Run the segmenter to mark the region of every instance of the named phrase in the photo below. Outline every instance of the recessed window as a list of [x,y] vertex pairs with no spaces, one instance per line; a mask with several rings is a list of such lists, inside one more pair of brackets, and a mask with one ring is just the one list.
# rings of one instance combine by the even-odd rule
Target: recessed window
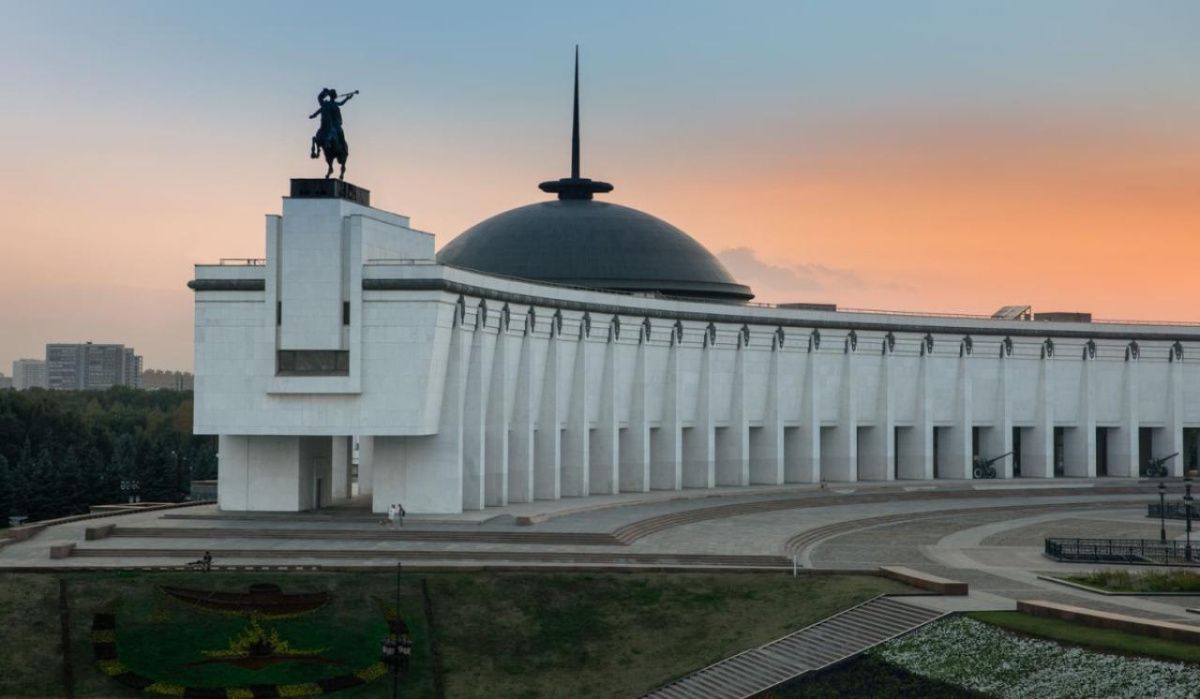
[[346,326],[350,325],[350,301],[343,301],[342,310],[342,324]]
[[277,373],[281,375],[347,375],[349,371],[349,352],[342,350],[280,350],[277,354]]

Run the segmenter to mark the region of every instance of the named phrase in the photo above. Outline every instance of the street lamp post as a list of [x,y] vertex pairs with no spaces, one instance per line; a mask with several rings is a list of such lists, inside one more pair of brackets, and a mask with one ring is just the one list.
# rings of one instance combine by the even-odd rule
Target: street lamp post
[[412,643],[407,625],[400,617],[400,580],[402,568],[402,564],[398,562],[397,566],[396,589],[396,603],[394,616],[389,621],[389,632],[382,642],[381,659],[391,672],[393,679],[393,699],[397,699],[399,695],[399,678],[407,670],[412,650]]
[[1160,481],[1158,487],[1158,491],[1160,498],[1160,541],[1164,543],[1167,541],[1165,529],[1165,499],[1166,489],[1165,482]]
[[1193,498],[1191,492],[1192,484],[1190,478],[1185,481],[1185,492],[1184,501],[1186,525],[1185,554],[1185,561],[1192,562],[1192,550],[1190,538],[1192,530],[1192,504]]

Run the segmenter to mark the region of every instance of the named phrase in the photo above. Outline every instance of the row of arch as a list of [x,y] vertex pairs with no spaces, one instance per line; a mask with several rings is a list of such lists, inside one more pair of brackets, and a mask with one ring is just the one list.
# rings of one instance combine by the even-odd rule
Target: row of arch
[[[487,300],[482,298],[476,308],[475,330],[487,327],[488,317]],[[643,317],[638,326],[639,344],[650,340],[653,328],[650,317]],[[525,315],[523,332],[526,336],[535,332],[537,320],[535,307],[531,305]],[[551,337],[561,335],[563,324],[562,309],[555,309],[550,318]],[[965,334],[959,342],[959,356],[973,356],[975,343],[971,334]],[[843,353],[857,352],[858,347],[858,332],[851,328],[844,339]],[[1141,348],[1137,340],[1131,340],[1125,346],[1124,361],[1138,360],[1141,356]],[[621,330],[620,314],[613,314],[609,327],[607,341],[620,340]],[[703,334],[703,347],[716,345],[717,329],[715,322],[708,322]],[[772,332],[772,350],[782,349],[786,340],[786,330],[778,324]],[[683,321],[676,319],[670,329],[671,344],[682,344],[684,335]],[[1042,359],[1054,358],[1056,347],[1053,338],[1043,338],[1039,352]],[[751,335],[749,324],[744,324],[736,331],[738,349],[749,346]],[[592,320],[590,312],[585,311],[581,317],[579,330],[580,340],[591,335]],[[896,339],[894,331],[888,331],[882,339],[881,354],[892,354],[895,349]],[[509,303],[505,303],[501,309],[498,327],[506,332],[510,330],[511,314]],[[920,342],[920,356],[932,354],[935,342],[933,334],[926,332]],[[1168,360],[1172,362],[1184,359],[1184,349],[1181,340],[1175,340],[1169,349]],[[807,351],[820,350],[821,333],[818,327],[809,332],[807,339]],[[1014,344],[1011,336],[1004,336],[999,345],[1000,357],[1012,357]],[[456,302],[456,320],[460,325],[466,322],[466,297],[460,295]],[[1096,359],[1097,345],[1095,339],[1089,339],[1084,345],[1081,359]]]

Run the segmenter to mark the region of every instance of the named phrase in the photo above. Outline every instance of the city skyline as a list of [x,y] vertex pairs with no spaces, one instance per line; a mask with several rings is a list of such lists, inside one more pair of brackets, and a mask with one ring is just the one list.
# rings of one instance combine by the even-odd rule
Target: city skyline
[[551,4],[405,9],[359,3],[331,18],[316,5],[194,6],[48,4],[11,10],[0,54],[25,67],[11,85],[22,106],[0,115],[5,132],[20,134],[8,154],[15,180],[0,192],[5,211],[6,274],[0,276],[0,368],[56,342],[120,342],[139,348],[152,368],[192,369],[191,264],[233,254],[260,258],[263,215],[277,212],[289,177],[323,174],[306,153],[314,123],[306,119],[322,86],[364,91],[344,109],[352,154],[347,179],[372,190],[377,206],[411,215],[415,227],[435,233],[438,247],[492,213],[546,198],[535,185],[568,171],[571,46],[582,50],[583,175],[614,182],[612,201],[637,207],[681,227],[714,252],[763,302],[821,301],[856,307],[988,314],[1006,303],[1030,303],[1038,310],[1090,311],[1098,318],[1194,321],[1189,255],[1200,218],[1200,158],[1197,11],[1191,4],[1013,3],[991,6],[928,2],[848,8],[760,2],[744,10],[713,4],[619,4],[570,10]]

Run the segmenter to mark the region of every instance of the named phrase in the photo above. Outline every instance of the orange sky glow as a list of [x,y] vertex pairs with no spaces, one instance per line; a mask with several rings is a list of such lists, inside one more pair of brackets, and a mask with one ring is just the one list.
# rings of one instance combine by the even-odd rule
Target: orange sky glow
[[[463,24],[454,10],[362,6],[330,30],[336,67],[307,66],[306,9],[284,16],[265,5],[244,8],[234,22],[231,5],[26,8],[0,29],[0,54],[11,66],[19,106],[0,112],[0,131],[9,134],[0,180],[0,373],[17,357],[41,357],[48,341],[122,342],[137,348],[148,368],[191,369],[193,263],[262,255],[264,214],[277,213],[289,178],[320,176],[324,165],[307,159],[311,109],[319,84],[364,90],[344,111],[352,152],[347,179],[372,191],[373,204],[411,216],[414,226],[437,234],[439,246],[489,215],[545,198],[535,184],[567,174],[571,43],[583,43],[583,174],[617,186],[606,198],[671,221],[707,246],[764,302],[817,301],[853,308],[989,314],[1005,304],[1029,304],[1039,311],[1088,311],[1103,319],[1199,321],[1200,143],[1194,4],[1167,2],[1156,10],[1117,3],[1001,4],[986,10],[936,0],[851,10],[836,4],[776,3],[776,23],[718,2],[685,14],[639,4],[639,23],[600,9],[586,20],[554,4],[531,9],[477,5],[478,22]],[[369,28],[354,18],[369,11],[396,16]]]

